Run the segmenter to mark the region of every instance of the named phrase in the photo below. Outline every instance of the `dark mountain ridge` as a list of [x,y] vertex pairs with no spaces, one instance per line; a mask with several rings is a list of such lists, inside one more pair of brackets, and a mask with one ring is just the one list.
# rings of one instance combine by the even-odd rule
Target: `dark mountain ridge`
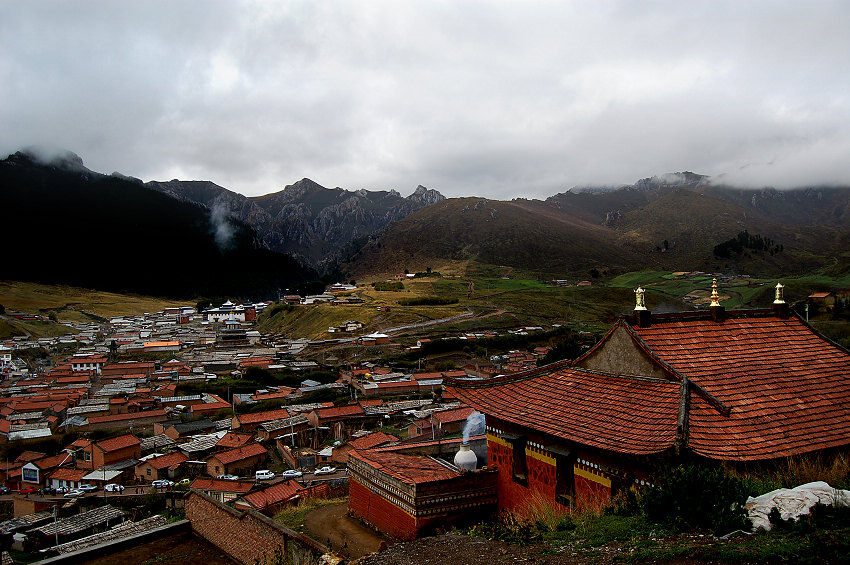
[[0,161],[0,188],[3,200],[3,216],[7,245],[0,278],[74,285],[107,290],[177,297],[216,296],[229,295],[257,299],[275,297],[279,287],[293,287],[317,278],[317,273],[303,267],[293,258],[262,248],[253,230],[245,223],[230,217],[218,217],[200,205],[178,200],[147,188],[139,182],[116,175],[109,176],[87,170],[80,160],[66,155],[52,161],[45,161],[22,151]]
[[326,273],[331,272],[344,257],[350,243],[359,238],[366,237],[417,210],[445,199],[439,192],[420,186],[408,197],[402,197],[397,191],[351,191],[340,188],[329,189],[305,178],[275,193],[257,197],[246,197],[209,182],[193,181],[148,182],[146,186],[185,201],[200,204],[212,210],[220,210],[250,225],[255,231],[263,246],[272,250],[293,255],[305,263]]

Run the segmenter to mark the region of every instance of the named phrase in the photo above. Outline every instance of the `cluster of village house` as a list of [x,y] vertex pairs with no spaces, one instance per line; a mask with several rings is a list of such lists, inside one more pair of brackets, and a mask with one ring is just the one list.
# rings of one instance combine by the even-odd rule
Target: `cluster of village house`
[[[213,395],[174,397],[177,380],[196,374],[191,362],[175,360],[160,364],[107,363],[104,357],[77,358],[36,378],[10,385],[2,406],[8,436],[14,426],[39,424],[48,418],[52,429],[75,417],[74,430],[127,426],[127,434],[100,442],[77,441],[56,457],[28,453],[6,465],[6,485],[120,481],[130,486],[163,477],[191,477],[191,488],[223,503],[267,511],[298,497],[316,495],[317,486],[294,480],[265,484],[217,479],[225,473],[244,477],[280,458],[283,467],[310,468],[326,464],[346,467],[350,513],[397,539],[411,539],[435,526],[491,511],[521,509],[532,498],[542,496],[567,510],[600,507],[621,490],[651,483],[659,466],[675,461],[728,462],[755,468],[791,456],[845,454],[850,442],[850,353],[814,332],[804,321],[791,314],[778,284],[773,309],[726,311],[718,301],[715,287],[709,310],[657,315],[645,308],[642,289],[637,289],[634,314],[620,319],[598,344],[577,359],[536,368],[533,353],[516,353],[516,371],[487,374],[472,366],[453,372],[405,375],[377,366],[348,367],[332,385],[305,382],[300,389],[277,388],[234,397],[233,403],[281,400],[281,409],[214,419],[233,404]],[[359,399],[342,406],[297,404],[300,396],[318,386],[345,387]],[[275,364],[275,356],[252,355],[238,359],[238,367]],[[487,425],[464,438],[458,435],[479,414]],[[397,435],[384,432],[386,426],[407,431]],[[202,417],[181,423],[174,415]]]
[[[26,450],[14,460],[1,462],[3,484],[15,491],[50,491],[54,499],[29,494],[18,506],[20,512],[36,512],[55,504],[55,494],[87,483],[101,488],[112,483],[140,493],[156,479],[191,479],[191,487],[218,501],[269,512],[286,503],[327,491],[327,483],[312,484],[287,480],[255,482],[255,471],[269,467],[310,470],[326,464],[345,469],[351,452],[393,443],[401,450],[444,454],[453,441],[443,439],[459,433],[472,409],[441,396],[444,378],[492,374],[495,369],[473,366],[454,372],[423,373],[395,372],[390,368],[367,363],[341,370],[338,381],[327,385],[305,379],[298,388],[273,387],[224,399],[214,394],[177,395],[179,383],[209,380],[253,367],[307,370],[319,365],[293,357],[309,344],[306,340],[267,342],[250,325],[264,305],[224,305],[198,314],[190,307],[137,316],[115,317],[102,324],[76,324],[78,333],[69,338],[46,340],[11,339],[0,350],[4,373],[0,391],[0,441],[37,441],[74,431],[83,436],[55,455]],[[81,348],[62,362],[30,368],[14,356],[16,350],[35,346],[50,349],[72,343]],[[301,397],[324,387],[346,390],[357,400],[341,406],[301,402]],[[531,352],[513,352],[498,360],[505,371],[519,371],[535,364],[546,349]],[[160,353],[165,360],[157,362],[110,362],[110,353],[135,350]],[[236,406],[280,402],[279,409],[237,415]],[[85,439],[92,430],[123,434],[99,442]],[[385,426],[404,430],[400,437],[379,431]],[[376,344],[388,341],[388,336],[377,335]],[[496,334],[468,334],[467,339]],[[336,475],[325,481],[348,481]],[[218,478],[227,475],[239,477],[237,481]]]

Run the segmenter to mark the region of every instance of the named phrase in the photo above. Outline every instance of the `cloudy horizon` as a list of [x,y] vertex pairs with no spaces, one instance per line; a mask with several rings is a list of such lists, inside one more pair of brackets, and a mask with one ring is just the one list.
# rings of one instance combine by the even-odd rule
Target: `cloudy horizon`
[[786,187],[821,184],[850,184],[846,157],[850,151],[850,4],[844,2],[732,1],[470,2],[389,1],[269,2],[260,1],[138,2],[37,0],[28,2],[3,1],[0,26],[0,152],[4,156],[31,145],[72,150],[93,170],[153,180],[207,180],[247,196],[269,194],[306,177],[326,187],[397,191],[407,196],[420,184],[450,197],[545,198],[575,186],[626,185],[646,177],[688,170],[734,185]]

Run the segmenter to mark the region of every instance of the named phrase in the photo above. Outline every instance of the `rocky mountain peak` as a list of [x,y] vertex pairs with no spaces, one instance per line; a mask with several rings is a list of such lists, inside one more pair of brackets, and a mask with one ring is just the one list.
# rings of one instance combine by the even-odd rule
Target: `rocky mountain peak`
[[420,184],[408,198],[408,199],[422,206],[428,206],[447,199],[442,194],[435,190],[428,189]]

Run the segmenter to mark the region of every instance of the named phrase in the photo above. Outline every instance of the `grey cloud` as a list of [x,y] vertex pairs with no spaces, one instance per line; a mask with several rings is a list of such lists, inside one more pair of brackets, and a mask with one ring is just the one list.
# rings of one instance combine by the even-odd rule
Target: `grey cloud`
[[150,180],[205,179],[250,196],[272,192],[305,176],[327,186],[410,191],[420,183],[450,196],[545,197],[575,185],[633,183],[636,179],[677,170],[690,170],[748,184],[850,183],[845,161],[850,139],[850,35],[850,5],[843,2],[523,2],[188,2],[4,2],[0,36],[0,116],[0,152],[10,153],[28,145],[46,143],[78,152],[91,170],[120,172]]

